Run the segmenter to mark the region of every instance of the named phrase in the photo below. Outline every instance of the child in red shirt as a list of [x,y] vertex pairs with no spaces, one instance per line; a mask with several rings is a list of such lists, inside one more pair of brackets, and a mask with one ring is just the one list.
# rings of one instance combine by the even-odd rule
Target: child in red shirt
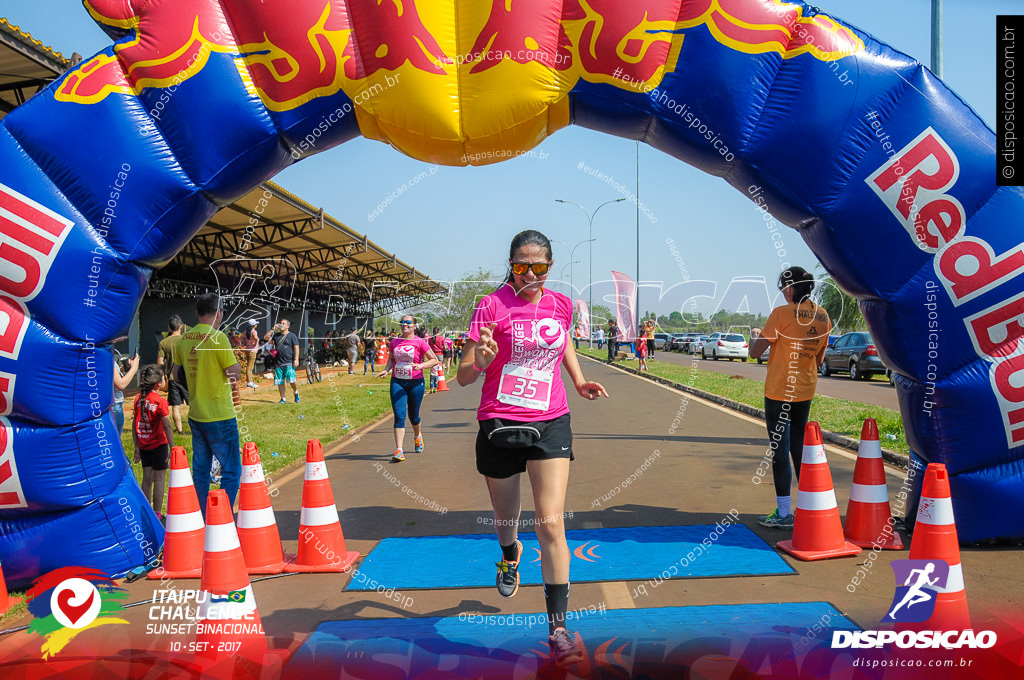
[[637,344],[638,369],[640,371],[650,371],[647,365],[648,347],[647,342],[644,336],[644,328],[642,325],[638,331],[636,342]]
[[141,488],[145,497],[150,500],[158,517],[163,521],[162,510],[170,447],[175,439],[169,412],[169,404],[158,392],[165,380],[163,370],[154,363],[143,368],[140,374],[140,391],[134,402],[134,415],[133,438],[135,449],[134,462],[142,462],[143,475]]

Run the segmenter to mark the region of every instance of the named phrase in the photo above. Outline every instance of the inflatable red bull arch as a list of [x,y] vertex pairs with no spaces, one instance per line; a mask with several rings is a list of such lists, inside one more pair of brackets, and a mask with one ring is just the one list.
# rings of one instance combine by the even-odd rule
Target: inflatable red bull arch
[[1019,237],[1024,201],[1020,189],[996,186],[995,136],[969,107],[922,65],[858,30],[798,2],[774,0],[506,0],[417,3],[413,0],[86,0],[85,7],[116,43],[80,64],[0,122],[0,420],[0,557],[8,582],[17,586],[70,561],[114,573],[147,561],[162,543],[162,529],[143,499],[122,451],[112,415],[112,340],[126,333],[153,271],[170,260],[217,209],[296,161],[363,134],[426,162],[457,165],[490,163],[536,146],[548,135],[571,123],[648,144],[728,182],[800,233],[834,279],[858,297],[885,362],[895,370],[901,410],[914,462],[943,462],[949,469],[959,537],[966,542],[1024,540],[1024,248]]

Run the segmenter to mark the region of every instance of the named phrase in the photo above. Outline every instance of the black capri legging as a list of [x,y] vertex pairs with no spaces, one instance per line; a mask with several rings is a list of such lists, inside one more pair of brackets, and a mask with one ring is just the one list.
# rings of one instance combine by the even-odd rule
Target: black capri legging
[[789,460],[786,455],[787,450],[799,481],[799,476],[805,428],[808,420],[812,400],[796,402],[779,401],[765,397],[765,413],[773,464],[773,480],[777,496],[791,496],[792,473]]
[[394,416],[394,428],[404,428],[407,411],[411,424],[416,425],[420,423],[420,408],[425,390],[424,379],[402,379],[392,377],[390,385],[390,395]]

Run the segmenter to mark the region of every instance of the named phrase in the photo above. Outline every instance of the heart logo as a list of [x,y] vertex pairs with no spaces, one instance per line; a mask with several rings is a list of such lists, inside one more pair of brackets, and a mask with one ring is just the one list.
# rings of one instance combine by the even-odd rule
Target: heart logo
[[72,605],[70,601],[76,594],[73,589],[68,588],[58,593],[57,598],[57,603],[60,610],[68,619],[73,625],[87,613],[92,606],[96,594],[95,590],[91,590],[87,599],[84,604],[78,605]]
[[565,331],[556,319],[547,318],[540,321],[536,324],[536,330],[537,342],[540,347],[547,349],[557,349],[563,344]]

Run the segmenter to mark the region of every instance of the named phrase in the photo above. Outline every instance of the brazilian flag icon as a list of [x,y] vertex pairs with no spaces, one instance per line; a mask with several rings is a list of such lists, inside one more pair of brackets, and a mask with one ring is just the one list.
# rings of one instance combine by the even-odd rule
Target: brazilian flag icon
[[239,590],[237,591],[230,591],[228,594],[228,599],[233,602],[240,603],[245,601],[246,594],[246,590]]

